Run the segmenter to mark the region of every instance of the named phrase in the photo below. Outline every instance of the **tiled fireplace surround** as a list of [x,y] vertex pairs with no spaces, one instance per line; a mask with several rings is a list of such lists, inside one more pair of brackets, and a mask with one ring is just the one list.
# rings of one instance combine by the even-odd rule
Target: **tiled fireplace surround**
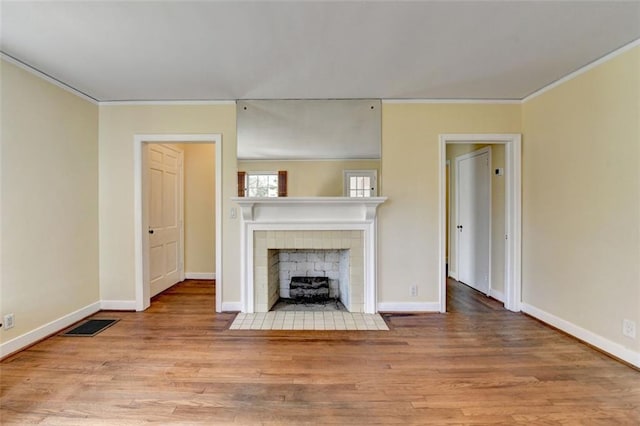
[[240,206],[242,219],[241,234],[241,297],[242,311],[247,313],[266,312],[277,299],[280,285],[274,272],[269,270],[269,253],[281,249],[303,249],[312,250],[329,249],[347,251],[349,255],[349,277],[347,309],[351,312],[376,313],[376,208],[385,201],[386,197],[357,198],[335,197],[242,198],[232,198]]
[[[280,275],[276,260],[274,256],[278,250],[291,249],[306,249],[340,251],[346,250],[348,266],[347,283],[340,282],[338,286],[346,292],[341,299],[349,312],[364,312],[364,232],[359,230],[320,231],[316,230],[298,231],[254,231],[254,278],[255,312],[267,312],[279,298],[281,291]],[[330,276],[327,265],[320,265],[327,262],[314,262],[307,259],[300,275],[305,276]]]

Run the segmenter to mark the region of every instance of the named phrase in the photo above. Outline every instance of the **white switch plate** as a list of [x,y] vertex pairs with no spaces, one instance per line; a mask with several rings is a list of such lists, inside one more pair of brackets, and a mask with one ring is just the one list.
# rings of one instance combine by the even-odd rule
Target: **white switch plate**
[[624,318],[623,323],[623,330],[622,328],[623,335],[631,338],[634,339],[636,338],[636,323],[633,321]]
[[15,320],[13,312],[4,316],[3,326],[5,329],[9,329],[13,328],[15,324]]

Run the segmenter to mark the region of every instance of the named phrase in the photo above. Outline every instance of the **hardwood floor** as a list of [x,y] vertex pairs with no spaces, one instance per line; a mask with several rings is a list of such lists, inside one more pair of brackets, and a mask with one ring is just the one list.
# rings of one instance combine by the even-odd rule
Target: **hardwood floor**
[[100,312],[93,318],[119,318],[120,322],[93,338],[54,336],[0,363],[0,424],[20,424],[124,425],[154,422],[161,424],[430,424],[640,424],[640,373],[526,316],[505,311],[499,303],[455,282],[448,283],[449,314],[384,314],[392,331],[240,331],[227,329],[235,314],[214,314],[214,289],[211,282],[188,280],[156,297],[146,312]]

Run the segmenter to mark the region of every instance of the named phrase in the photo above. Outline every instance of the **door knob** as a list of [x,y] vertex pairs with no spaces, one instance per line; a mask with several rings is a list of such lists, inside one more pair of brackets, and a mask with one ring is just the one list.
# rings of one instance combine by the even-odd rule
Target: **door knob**
[[461,230],[463,229],[463,226],[461,225],[459,225],[455,227],[458,229]]
[[149,229],[148,232],[150,234],[154,234],[154,230],[153,229]]

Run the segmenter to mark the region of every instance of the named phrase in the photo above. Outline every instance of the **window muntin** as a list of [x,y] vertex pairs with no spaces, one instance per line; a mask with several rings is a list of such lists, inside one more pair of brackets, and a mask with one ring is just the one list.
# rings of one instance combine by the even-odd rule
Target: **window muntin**
[[371,188],[370,177],[366,176],[350,176],[349,189],[349,197],[371,197]]
[[246,189],[245,194],[246,197],[278,197],[278,174],[274,172],[246,172],[245,187]]
[[372,197],[377,195],[377,170],[344,170],[344,195],[348,197]]

